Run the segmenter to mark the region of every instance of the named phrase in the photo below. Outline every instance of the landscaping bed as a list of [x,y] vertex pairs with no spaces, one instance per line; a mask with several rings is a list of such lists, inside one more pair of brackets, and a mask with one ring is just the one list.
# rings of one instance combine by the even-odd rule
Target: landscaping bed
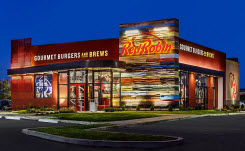
[[101,140],[120,141],[161,141],[176,140],[176,138],[172,137],[161,136],[147,135],[143,134],[127,133],[119,133],[100,131],[91,130],[87,130],[85,129],[100,127],[107,126],[111,126],[107,124],[97,124],[95,125],[86,125],[72,126],[56,127],[42,128],[34,129],[32,130],[44,133],[66,137],[73,138],[85,139],[94,140]]
[[105,113],[64,113],[52,114],[48,114],[48,116],[52,116],[56,117],[60,119],[71,120],[83,121],[100,122],[115,121],[128,120],[135,119],[146,118],[162,116],[163,115],[156,114],[150,113],[152,114],[147,113],[135,112],[127,112],[121,111],[123,112]]

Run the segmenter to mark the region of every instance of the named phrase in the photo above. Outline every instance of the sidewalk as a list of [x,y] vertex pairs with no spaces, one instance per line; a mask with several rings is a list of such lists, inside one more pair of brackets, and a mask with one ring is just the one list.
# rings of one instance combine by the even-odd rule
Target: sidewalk
[[166,120],[175,120],[180,119],[187,118],[195,116],[196,115],[184,114],[162,114],[163,116],[149,118],[137,119],[129,120],[117,121],[107,122],[105,123],[112,124],[120,126],[127,126],[131,125],[140,124],[154,122]]

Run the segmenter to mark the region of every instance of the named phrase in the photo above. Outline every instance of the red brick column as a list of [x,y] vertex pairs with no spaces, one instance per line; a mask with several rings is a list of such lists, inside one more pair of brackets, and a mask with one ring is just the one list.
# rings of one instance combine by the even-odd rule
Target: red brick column
[[195,74],[193,73],[189,73],[189,95],[188,93],[189,99],[189,107],[195,107],[196,106],[196,102],[195,89],[195,82],[196,78],[195,80]]

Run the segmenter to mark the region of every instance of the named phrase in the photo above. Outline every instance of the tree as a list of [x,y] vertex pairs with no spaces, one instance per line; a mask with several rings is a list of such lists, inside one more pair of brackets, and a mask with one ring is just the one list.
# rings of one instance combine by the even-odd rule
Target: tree
[[0,82],[0,99],[11,99],[11,94],[10,85],[10,81],[7,79],[2,79]]

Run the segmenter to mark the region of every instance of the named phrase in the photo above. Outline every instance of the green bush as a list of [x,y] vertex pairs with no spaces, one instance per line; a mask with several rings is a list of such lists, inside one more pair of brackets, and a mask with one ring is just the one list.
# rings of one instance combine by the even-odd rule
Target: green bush
[[52,108],[55,109],[56,109],[56,105],[53,105]]
[[25,105],[23,105],[23,109],[27,108],[25,106]]
[[136,111],[140,111],[140,107],[139,104],[136,108]]
[[36,106],[36,109],[40,109],[40,106]]
[[173,109],[171,105],[170,104],[168,110],[171,111],[173,111]]
[[222,108],[221,111],[227,111],[227,108]]
[[125,111],[125,105],[122,105],[122,111]]
[[195,107],[195,110],[202,110],[202,105],[201,104],[197,104]]
[[183,106],[181,105],[179,105],[179,111],[182,111],[183,110]]
[[44,105],[43,108],[47,108],[47,105]]
[[74,107],[69,107],[71,108],[62,108],[58,111],[61,113],[76,113],[77,112]]
[[239,109],[240,108],[239,104],[235,104],[237,105],[234,105],[234,109]]
[[226,109],[229,110],[230,110],[230,108],[227,104],[226,106]]
[[104,111],[107,112],[121,111],[123,111],[123,109],[121,108],[115,108],[111,107],[109,108],[105,108]]
[[154,111],[155,109],[154,110],[154,106],[153,104],[150,108],[150,111]]
[[241,109],[244,109],[244,104],[242,104],[241,107]]
[[31,110],[33,107],[33,106],[30,102],[29,107]]

